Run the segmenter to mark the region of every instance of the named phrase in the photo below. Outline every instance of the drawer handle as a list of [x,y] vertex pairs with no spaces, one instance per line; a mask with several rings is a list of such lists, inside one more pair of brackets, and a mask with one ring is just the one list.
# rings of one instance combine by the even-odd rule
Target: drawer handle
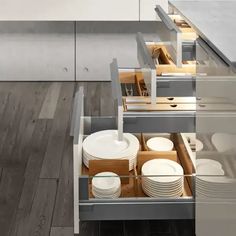
[[169,105],[173,108],[176,108],[177,106],[177,104],[176,104]]
[[173,101],[175,99],[172,97],[166,98],[170,101]]

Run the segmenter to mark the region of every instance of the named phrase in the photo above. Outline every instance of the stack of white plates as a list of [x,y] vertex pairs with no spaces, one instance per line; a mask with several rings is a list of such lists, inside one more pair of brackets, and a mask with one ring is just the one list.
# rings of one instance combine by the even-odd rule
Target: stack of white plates
[[136,166],[137,158],[137,154],[139,150],[140,146],[139,141],[134,135],[127,133],[123,133],[123,141],[118,141],[118,134],[117,130],[103,130],[105,131],[100,131],[92,134],[87,137],[86,138],[83,143],[83,162],[89,169],[89,160],[129,160],[129,170],[132,170]]
[[236,181],[233,179],[226,176],[224,171],[220,162],[214,160],[208,159],[197,159],[196,164],[196,171],[197,175],[196,184],[196,194],[198,197],[221,198],[235,198],[236,196]]
[[147,146],[149,150],[154,151],[172,151],[174,146],[173,142],[170,139],[162,137],[153,137],[155,138],[150,138],[147,142]]
[[142,181],[142,186],[143,190],[148,196],[157,198],[161,197],[168,198],[175,198],[181,196],[183,192],[183,186],[184,182],[183,173],[184,175],[183,169],[179,164],[173,161],[165,159],[156,159],[146,162],[142,167]]
[[112,172],[101,172],[93,177],[92,182],[92,192],[95,198],[106,199],[110,199],[119,198],[119,197],[121,193],[121,182],[120,177],[116,174]]

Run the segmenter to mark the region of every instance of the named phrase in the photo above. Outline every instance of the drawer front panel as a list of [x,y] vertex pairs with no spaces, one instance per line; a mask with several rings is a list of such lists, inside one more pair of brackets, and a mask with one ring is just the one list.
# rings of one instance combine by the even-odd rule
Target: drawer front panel
[[55,80],[66,81],[73,81],[75,72],[74,63],[74,49],[75,45],[74,38],[74,22],[1,22],[0,25],[0,80],[5,80],[9,81],[13,80],[34,81],[40,80],[41,81],[51,81]]

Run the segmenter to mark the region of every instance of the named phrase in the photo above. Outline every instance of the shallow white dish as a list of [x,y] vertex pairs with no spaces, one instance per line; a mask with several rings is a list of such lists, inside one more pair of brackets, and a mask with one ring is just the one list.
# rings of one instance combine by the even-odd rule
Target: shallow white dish
[[196,166],[199,167],[203,165],[206,166],[216,166],[216,168],[222,168],[222,164],[220,162],[210,159],[196,159]]
[[147,142],[147,147],[150,149],[148,150],[157,151],[172,151],[174,146],[173,142],[169,139],[162,137],[156,137],[149,139]]
[[142,174],[147,178],[154,181],[164,183],[172,182],[177,181],[183,177],[183,168],[176,162],[170,160],[164,159],[155,159],[147,162],[142,166]]
[[116,174],[112,172],[102,172],[100,173],[99,173],[92,178],[92,188],[94,187],[102,191],[103,190],[109,190],[117,191],[117,189],[119,189],[121,185],[120,177]]
[[214,145],[218,152],[224,152],[232,150],[235,150],[236,144],[236,142],[235,135],[223,133],[216,133],[212,135],[211,140],[213,145]]
[[151,197],[158,198],[173,198],[180,197],[183,193],[182,189],[178,192],[165,194],[156,192],[145,187],[143,187],[143,189],[144,193]]
[[85,138],[84,142],[83,143],[83,150],[90,155],[96,158],[108,159],[112,159],[128,157],[136,154],[136,156],[139,149],[139,142],[137,138],[133,135],[128,133],[124,133],[123,136],[124,136],[124,140],[120,142],[119,140],[118,142],[118,134],[117,130],[103,130],[105,131],[100,131],[92,134]]
[[202,161],[201,162],[199,158],[196,163],[196,170],[197,178],[201,180],[204,180],[208,182],[218,182],[222,177],[225,178],[224,174],[225,174],[224,170],[222,168],[221,164],[216,161],[212,160]]

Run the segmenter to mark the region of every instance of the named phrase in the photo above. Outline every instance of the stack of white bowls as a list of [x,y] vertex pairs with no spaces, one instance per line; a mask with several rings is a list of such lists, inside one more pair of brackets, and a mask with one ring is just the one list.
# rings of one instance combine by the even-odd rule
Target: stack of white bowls
[[197,159],[196,162],[196,172],[197,176],[196,183],[196,194],[198,197],[207,198],[234,198],[235,200],[236,194],[236,183],[235,179],[230,178],[226,176],[221,163],[217,161],[209,159]]
[[95,198],[104,199],[112,199],[119,198],[119,197],[121,193],[121,182],[120,177],[116,174],[112,172],[101,172],[93,177],[92,182],[92,194],[93,194]]
[[183,194],[184,179],[184,175],[183,177],[184,172],[182,167],[176,162],[166,159],[156,159],[146,162],[142,167],[141,173],[142,175],[142,188],[145,194],[151,197],[158,198],[174,198],[179,197]]
[[150,138],[147,142],[147,146],[149,150],[154,151],[172,151],[174,146],[173,142],[170,139],[162,137],[152,137],[154,138]]
[[129,160],[129,170],[132,170],[136,166],[137,158],[137,154],[139,150],[140,146],[139,141],[134,135],[127,133],[123,133],[123,141],[118,141],[118,134],[117,130],[103,130],[105,131],[100,131],[92,134],[85,138],[83,145],[83,162],[89,169],[89,160]]

